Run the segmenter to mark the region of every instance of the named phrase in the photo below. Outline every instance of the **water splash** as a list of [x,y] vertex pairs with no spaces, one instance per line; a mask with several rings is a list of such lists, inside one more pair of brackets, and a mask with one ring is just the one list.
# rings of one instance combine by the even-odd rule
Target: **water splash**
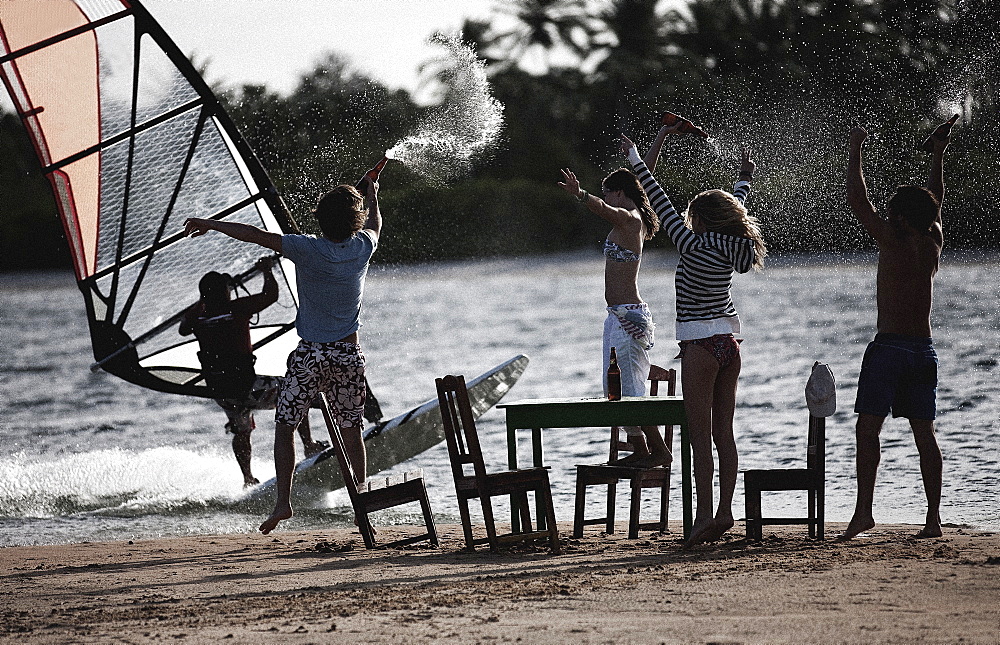
[[84,513],[129,516],[158,513],[182,513],[188,508],[203,508],[209,505],[232,506],[243,494],[242,483],[232,474],[231,457],[215,454],[202,454],[170,446],[140,451],[113,449],[65,455],[46,460],[19,453],[0,459],[0,517],[53,517]]
[[955,7],[958,18],[969,30],[965,37],[968,42],[975,43],[975,47],[970,47],[965,51],[966,57],[951,61],[942,74],[941,86],[937,94],[937,111],[935,116],[943,120],[957,113],[961,114],[964,122],[968,122],[971,118],[975,98],[986,85],[994,83],[1000,68],[997,63],[1000,58],[1000,38],[995,29],[995,22],[977,19],[975,3],[959,0]]
[[499,138],[503,125],[503,105],[492,96],[483,61],[477,58],[473,49],[462,42],[460,34],[453,35],[435,34],[429,41],[444,48],[445,54],[431,62],[436,68],[436,76],[443,84],[443,102],[418,124],[414,132],[397,143],[385,153],[387,157],[401,161],[434,185],[442,185],[467,173],[474,158],[495,145]]

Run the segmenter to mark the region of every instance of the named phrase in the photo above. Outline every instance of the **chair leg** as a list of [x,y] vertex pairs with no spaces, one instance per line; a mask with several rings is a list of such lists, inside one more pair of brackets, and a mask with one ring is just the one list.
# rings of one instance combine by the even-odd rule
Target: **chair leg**
[[537,498],[544,498],[548,532],[549,532],[550,549],[553,554],[560,554],[561,552],[557,525],[550,485],[547,478],[543,485],[535,493]]
[[573,535],[574,538],[579,538],[583,536],[586,491],[587,487],[586,481],[582,475],[578,471],[577,475]]
[[475,549],[474,542],[474,538],[472,530],[471,519],[468,503],[468,499],[459,497],[458,502],[465,540],[467,550],[472,551]]
[[492,501],[490,497],[481,493],[481,500],[483,511],[484,520],[491,551],[495,552],[499,551],[499,542],[497,538],[497,534],[494,516],[492,510]]
[[821,540],[825,539],[825,485],[821,485],[816,492],[817,498],[817,538]]
[[616,494],[618,481],[615,480],[608,483],[607,498],[606,523],[606,533],[610,535],[615,532],[616,506]]
[[809,522],[808,527],[808,534],[810,538],[815,538],[817,533],[816,514],[816,489],[809,489],[807,492],[808,518]]
[[359,532],[367,549],[371,549],[375,548],[374,534],[368,516],[367,512],[363,511],[359,512],[355,511],[355,516]]
[[665,466],[666,471],[663,485],[661,489],[660,508],[660,533],[665,533],[668,529],[669,499],[670,465]]
[[435,546],[439,546],[439,541],[434,520],[425,486],[421,481],[421,492],[419,501],[431,543]]
[[641,500],[642,496],[641,477],[636,477],[630,480],[630,490],[631,488],[630,503],[629,524],[628,535],[629,539],[637,539],[639,531]]
[[521,527],[521,532],[532,532],[534,529],[531,519],[529,502],[527,492],[523,491],[516,495],[519,510]]
[[745,503],[746,529],[747,539],[757,541],[762,540],[762,530],[761,519],[762,515],[761,500],[761,491],[749,483],[744,479],[745,491]]

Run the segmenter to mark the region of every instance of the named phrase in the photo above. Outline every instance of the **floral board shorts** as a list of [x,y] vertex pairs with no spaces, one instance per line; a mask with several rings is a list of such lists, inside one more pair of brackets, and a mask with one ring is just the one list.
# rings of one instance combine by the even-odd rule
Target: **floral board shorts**
[[363,428],[363,414],[366,396],[365,377],[365,358],[359,344],[342,342],[322,343],[300,340],[298,346],[289,354],[286,373],[276,404],[275,422],[294,427],[305,417],[312,402],[320,392],[325,392],[330,402],[335,421],[341,428]]

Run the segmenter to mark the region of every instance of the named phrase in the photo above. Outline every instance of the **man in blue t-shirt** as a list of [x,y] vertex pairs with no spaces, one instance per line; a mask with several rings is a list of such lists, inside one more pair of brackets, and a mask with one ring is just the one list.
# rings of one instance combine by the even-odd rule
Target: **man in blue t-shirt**
[[260,245],[283,254],[296,265],[299,307],[295,326],[301,340],[288,359],[288,368],[277,400],[274,451],[277,497],[274,511],[260,526],[261,533],[267,534],[283,520],[293,516],[290,497],[295,458],[293,437],[296,426],[306,417],[310,403],[321,392],[329,393],[334,416],[341,429],[351,465],[364,481],[366,474],[366,454],[362,436],[365,395],[365,359],[359,344],[360,311],[365,279],[370,259],[377,246],[382,223],[378,202],[378,183],[366,179],[367,202],[353,186],[341,185],[322,196],[315,211],[323,236],[280,235],[246,224],[194,218],[186,220],[185,234],[196,237],[210,231],[218,231],[235,239]]

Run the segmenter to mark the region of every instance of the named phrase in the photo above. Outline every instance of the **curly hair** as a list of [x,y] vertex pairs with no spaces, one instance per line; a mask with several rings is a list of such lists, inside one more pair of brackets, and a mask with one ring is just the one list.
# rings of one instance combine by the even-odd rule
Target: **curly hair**
[[346,240],[362,229],[367,219],[368,209],[364,207],[364,199],[355,187],[343,184],[335,187],[321,197],[314,211],[320,227],[325,237],[334,241]]
[[767,251],[757,218],[749,214],[745,206],[730,193],[723,190],[714,189],[704,191],[692,198],[685,214],[685,224],[691,229],[693,217],[699,217],[707,230],[731,236],[751,239],[754,245],[755,257],[753,265],[757,271],[763,267]]
[[659,221],[649,202],[648,197],[635,174],[628,169],[620,168],[603,179],[602,185],[605,190],[614,191],[620,190],[635,204],[646,227],[645,240],[651,240],[659,229]]

